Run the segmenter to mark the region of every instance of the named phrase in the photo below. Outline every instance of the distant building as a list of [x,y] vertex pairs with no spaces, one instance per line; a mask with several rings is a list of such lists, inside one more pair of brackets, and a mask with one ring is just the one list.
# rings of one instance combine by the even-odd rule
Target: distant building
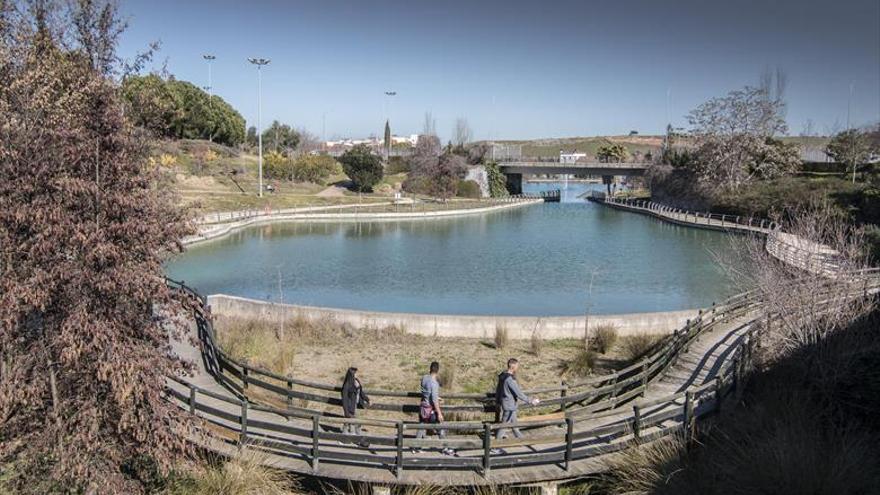
[[[326,153],[332,156],[339,156],[348,150],[358,145],[366,145],[375,152],[380,154],[384,153],[384,138],[372,137],[362,139],[347,138],[336,140],[324,141],[324,149]],[[418,134],[412,134],[408,136],[391,136],[393,149],[392,156],[401,153],[400,147],[411,148],[415,146],[418,139]]]
[[575,163],[582,159],[586,159],[587,155],[586,153],[574,151],[570,152],[566,152],[560,149],[559,162],[562,163]]

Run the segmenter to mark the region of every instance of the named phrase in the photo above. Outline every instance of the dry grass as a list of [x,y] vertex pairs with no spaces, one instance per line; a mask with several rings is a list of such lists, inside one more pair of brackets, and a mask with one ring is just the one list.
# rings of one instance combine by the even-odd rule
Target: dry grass
[[537,331],[532,333],[530,340],[530,353],[535,356],[540,356],[542,350],[544,345],[544,341],[540,337]]
[[607,354],[613,347],[618,339],[617,327],[612,324],[605,324],[597,327],[591,340],[591,347],[601,354]]
[[298,482],[285,472],[263,466],[265,454],[246,449],[240,456],[225,462],[201,465],[193,470],[188,478],[178,480],[163,492],[167,495],[299,495],[303,493]]
[[509,334],[507,328],[501,325],[497,325],[495,329],[494,337],[493,341],[496,349],[504,349],[508,347],[510,343],[510,339]]
[[453,361],[445,364],[440,368],[438,375],[438,381],[442,387],[448,389],[452,389],[455,383],[456,369],[456,365]]
[[575,356],[571,359],[562,363],[560,367],[561,374],[574,377],[583,377],[591,374],[595,368],[598,355],[594,350],[590,349],[581,348]]
[[880,325],[880,312],[876,311],[826,339],[784,354],[770,349],[766,354],[772,364],[750,378],[741,403],[727,409],[718,424],[698,437],[698,441],[686,454],[680,442],[675,440],[632,450],[623,455],[603,482],[601,493],[689,494],[722,495],[768,494],[791,495],[807,493],[817,495],[878,493],[880,485],[880,422],[876,414],[880,407],[880,342],[876,337],[876,330]]
[[[497,376],[511,356],[521,360],[520,381],[525,389],[559,386],[560,364],[573,360],[583,348],[583,343],[576,339],[545,340],[539,355],[533,355],[531,341],[511,339],[503,349],[497,349],[493,343],[477,338],[442,338],[409,334],[400,329],[359,329],[329,321],[315,323],[293,320],[287,320],[281,342],[275,339],[276,321],[247,321],[215,315],[215,325],[221,346],[233,357],[247,359],[274,372],[326,384],[340,384],[347,368],[351,366],[358,367],[361,379],[367,388],[403,391],[418,391],[420,377],[428,372],[428,365],[435,360],[441,363],[441,381],[447,382],[442,392],[484,393],[494,391]],[[310,407],[330,411],[335,407],[312,401]],[[377,417],[386,417],[382,411],[370,410],[364,414]]]
[[631,361],[635,361],[642,358],[650,352],[664,336],[656,334],[639,333],[633,335],[623,336],[619,338],[618,348],[622,357],[627,360]]

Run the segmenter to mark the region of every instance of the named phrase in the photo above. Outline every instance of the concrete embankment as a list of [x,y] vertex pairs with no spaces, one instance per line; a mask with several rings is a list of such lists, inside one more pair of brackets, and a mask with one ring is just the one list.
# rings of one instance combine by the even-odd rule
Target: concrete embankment
[[[223,223],[204,225],[200,228],[198,234],[183,239],[182,244],[189,245],[220,238],[235,231],[249,227],[281,222],[324,221],[372,221],[411,220],[476,215],[541,203],[543,199],[517,199],[498,203],[493,203],[489,206],[475,208],[421,211],[379,212],[327,212],[331,207],[320,207],[299,211],[292,211],[258,215],[239,220]],[[347,209],[352,205],[345,205]]]
[[[520,317],[496,316],[444,315],[379,312],[281,304],[220,294],[207,296],[213,314],[222,316],[273,321],[284,319],[330,320],[342,324],[349,324],[357,328],[376,328],[399,327],[412,334],[443,337],[493,338],[496,328],[505,328],[512,339],[528,339],[534,334],[543,339],[580,338],[584,336],[585,316]],[[589,321],[590,330],[602,325],[610,324],[615,326],[619,335],[630,335],[642,333],[667,334],[685,325],[686,321],[697,316],[698,310],[679,311],[590,316]]]

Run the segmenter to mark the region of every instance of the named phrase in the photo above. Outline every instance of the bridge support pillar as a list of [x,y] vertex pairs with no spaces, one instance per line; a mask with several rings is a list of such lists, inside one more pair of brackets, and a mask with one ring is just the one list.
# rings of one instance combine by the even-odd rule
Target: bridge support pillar
[[538,486],[541,495],[558,495],[558,483],[554,482],[547,482],[539,484]]
[[522,190],[523,174],[513,173],[505,174],[506,180],[506,187],[509,194],[514,195],[522,194]]
[[378,485],[372,485],[371,490],[372,495],[391,495],[391,490],[390,486]]
[[602,182],[605,186],[606,184],[607,192],[608,196],[611,196],[612,192],[612,191],[611,187],[614,181],[614,176],[608,175],[603,175],[602,178]]

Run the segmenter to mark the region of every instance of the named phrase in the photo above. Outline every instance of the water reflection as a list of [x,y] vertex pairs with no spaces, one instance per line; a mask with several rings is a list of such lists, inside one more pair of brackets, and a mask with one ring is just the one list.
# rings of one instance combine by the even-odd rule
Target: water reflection
[[671,310],[707,305],[731,292],[720,270],[714,265],[710,251],[723,253],[730,250],[725,234],[685,228],[579,201],[575,197],[592,186],[571,182],[564,200],[575,201],[540,205],[483,215],[444,219],[382,222],[294,223],[267,225],[239,232],[220,240],[194,247],[167,266],[170,276],[187,280],[205,293],[225,293],[278,301],[279,269],[284,301],[326,306],[403,312],[524,315],[581,315],[588,304],[587,289],[590,273],[596,271],[591,306],[593,313],[614,313]]

